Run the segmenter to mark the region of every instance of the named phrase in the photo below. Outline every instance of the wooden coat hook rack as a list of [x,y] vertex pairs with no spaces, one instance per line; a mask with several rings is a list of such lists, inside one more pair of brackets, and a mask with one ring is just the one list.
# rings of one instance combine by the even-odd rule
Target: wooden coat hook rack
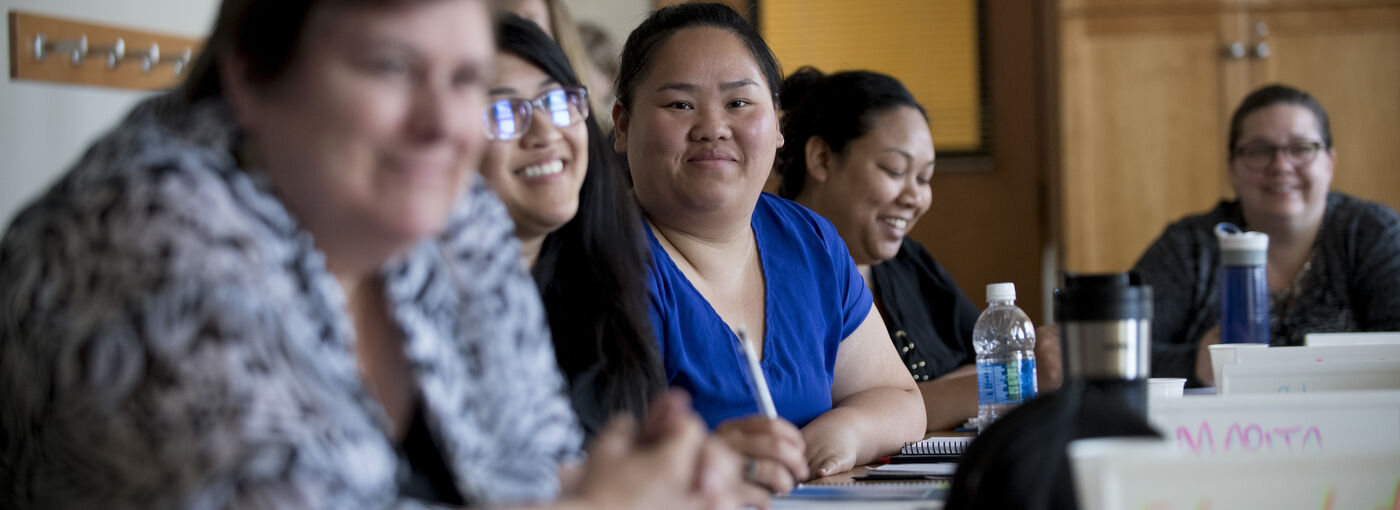
[[10,75],[12,79],[144,90],[166,89],[179,83],[202,44],[199,39],[76,21],[11,10],[9,14],[10,42]]

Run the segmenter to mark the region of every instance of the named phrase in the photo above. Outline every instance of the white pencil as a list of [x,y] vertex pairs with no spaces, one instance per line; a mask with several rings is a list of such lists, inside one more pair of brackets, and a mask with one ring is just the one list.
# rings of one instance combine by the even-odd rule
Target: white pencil
[[762,371],[756,351],[748,339],[746,333],[746,328],[741,325],[736,330],[738,341],[747,361],[750,386],[753,392],[760,411],[767,418],[774,419],[778,417],[765,376]]

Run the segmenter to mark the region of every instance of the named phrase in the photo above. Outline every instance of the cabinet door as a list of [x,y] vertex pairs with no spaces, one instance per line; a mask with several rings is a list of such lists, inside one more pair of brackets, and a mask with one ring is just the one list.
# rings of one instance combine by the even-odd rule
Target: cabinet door
[[[1333,189],[1380,202],[1400,211],[1400,7],[1321,9],[1252,13],[1251,32],[1262,31],[1268,33],[1255,39],[1268,45],[1268,57],[1251,59],[1252,81],[1257,86],[1272,83],[1283,83],[1297,87],[1315,96],[1328,111],[1337,155]],[[1258,23],[1263,23],[1266,30],[1254,30]]]
[[1063,269],[1070,271],[1120,271],[1129,268],[1169,222],[1211,207],[1225,192],[1225,92],[1231,83],[1241,83],[1248,68],[1242,62],[1224,57],[1222,51],[1238,32],[1244,18],[1242,13],[1221,13],[1148,16],[1078,16],[1065,18],[1061,28],[1061,129],[1060,208]]

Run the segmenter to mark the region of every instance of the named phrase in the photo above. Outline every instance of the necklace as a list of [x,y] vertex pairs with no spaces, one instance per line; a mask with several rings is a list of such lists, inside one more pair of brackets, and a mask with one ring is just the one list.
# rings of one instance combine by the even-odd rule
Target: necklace
[[1277,291],[1270,292],[1270,296],[1276,316],[1280,317],[1285,316],[1294,308],[1302,294],[1305,280],[1310,273],[1312,265],[1313,254],[1311,251],[1308,259],[1291,281],[1288,287]]

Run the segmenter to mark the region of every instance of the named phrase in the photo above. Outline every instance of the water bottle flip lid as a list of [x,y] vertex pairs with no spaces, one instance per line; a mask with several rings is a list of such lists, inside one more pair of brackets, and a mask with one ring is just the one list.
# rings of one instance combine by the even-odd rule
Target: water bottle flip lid
[[1222,222],[1217,224],[1214,231],[1222,250],[1239,250],[1262,251],[1267,250],[1269,237],[1266,233],[1252,231],[1246,232],[1229,222]]

